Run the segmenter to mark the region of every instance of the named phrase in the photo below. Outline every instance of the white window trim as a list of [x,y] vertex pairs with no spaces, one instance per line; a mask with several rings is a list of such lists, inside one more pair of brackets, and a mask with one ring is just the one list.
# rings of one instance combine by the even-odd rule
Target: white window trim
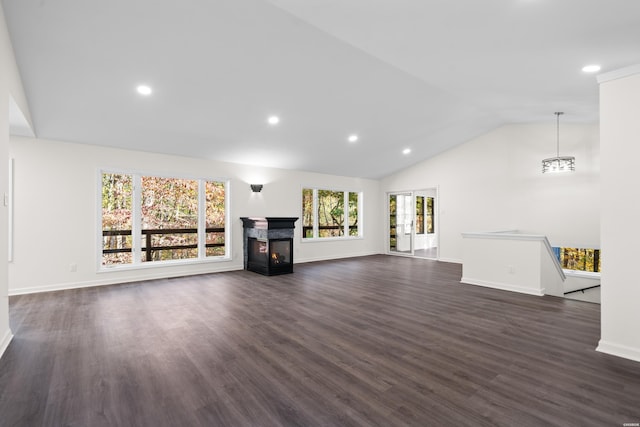
[[[230,261],[232,252],[231,217],[230,206],[231,181],[227,178],[195,177],[190,175],[158,173],[146,171],[117,169],[111,168],[102,168],[97,171],[96,224],[97,235],[96,244],[96,264],[98,273],[164,267],[177,265],[181,266],[223,262]],[[199,184],[199,190],[198,199],[199,203],[198,218],[198,257],[189,259],[157,261],[150,263],[141,261],[142,255],[140,242],[141,228],[141,176],[149,176],[190,180],[197,180]],[[127,264],[106,266],[102,264],[102,178],[104,173],[132,175],[133,179],[132,210],[132,247],[133,263]],[[208,181],[221,182],[225,184],[225,256],[206,257],[206,209],[199,209],[206,203],[206,190],[203,184]]]
[[[347,190],[336,188],[331,188],[315,186],[302,186],[300,190],[300,200],[299,205],[302,209],[302,191],[305,189],[311,189],[313,192],[313,233],[314,237],[304,237],[304,232],[301,233],[300,241],[303,243],[312,243],[337,241],[360,240],[364,238],[364,215],[363,206],[364,192],[360,190]],[[333,237],[319,237],[318,204],[318,190],[339,192],[343,192],[344,202],[347,212],[345,215],[345,221],[343,232],[343,236]],[[349,236],[348,206],[349,200],[349,193],[358,193],[358,236]],[[302,212],[300,217],[304,219],[304,212]],[[304,222],[302,226],[304,231]]]

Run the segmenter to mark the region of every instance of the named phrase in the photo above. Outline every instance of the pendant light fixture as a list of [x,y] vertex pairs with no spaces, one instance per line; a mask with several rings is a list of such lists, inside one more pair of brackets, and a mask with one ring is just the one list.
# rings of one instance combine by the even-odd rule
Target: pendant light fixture
[[575,157],[570,156],[560,157],[559,152],[559,121],[560,115],[565,114],[562,112],[555,112],[557,119],[557,148],[556,157],[549,158],[542,160],[542,173],[550,173],[571,172],[575,171]]

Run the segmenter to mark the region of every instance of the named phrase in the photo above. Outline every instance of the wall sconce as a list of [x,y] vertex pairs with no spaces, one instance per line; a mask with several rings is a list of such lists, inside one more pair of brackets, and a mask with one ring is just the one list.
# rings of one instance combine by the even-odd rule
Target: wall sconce
[[262,188],[263,188],[263,184],[250,184],[251,189],[253,193],[261,192]]

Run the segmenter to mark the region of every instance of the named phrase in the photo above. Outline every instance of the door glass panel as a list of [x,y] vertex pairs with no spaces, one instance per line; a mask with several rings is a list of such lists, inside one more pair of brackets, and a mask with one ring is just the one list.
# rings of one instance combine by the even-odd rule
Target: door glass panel
[[397,196],[392,193],[389,197],[389,249],[391,252],[395,252],[397,247],[396,228],[397,200]]
[[389,252],[412,254],[413,248],[413,228],[414,208],[411,194],[390,194],[389,197]]

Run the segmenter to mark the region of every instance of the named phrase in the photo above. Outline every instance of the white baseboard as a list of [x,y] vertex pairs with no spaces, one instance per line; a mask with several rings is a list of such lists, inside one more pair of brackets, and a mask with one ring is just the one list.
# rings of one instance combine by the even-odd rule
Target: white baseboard
[[0,342],[0,359],[8,347],[10,343],[13,338],[13,335],[11,329],[7,329],[4,336]]
[[[219,268],[214,271],[199,271],[191,273],[179,272],[173,275],[168,274],[165,270],[142,276],[117,276],[110,276],[103,279],[87,281],[55,284],[41,286],[9,289],[8,295],[10,296],[31,294],[45,292],[57,291],[90,287],[111,285],[115,284],[128,283],[192,275],[196,275],[243,270],[242,266],[234,266],[226,268]],[[376,251],[367,251],[340,255],[335,255],[319,257],[299,258],[294,259],[294,269],[296,264],[351,258],[376,255],[382,255]],[[447,262],[462,263],[458,260],[448,260],[440,259],[438,261]]]
[[295,264],[300,263],[307,263],[312,262],[325,261],[339,259],[343,259],[359,257],[377,255],[381,254],[378,252],[370,252],[366,251],[368,252],[355,253],[336,256],[334,255],[321,257],[299,258],[294,259],[294,270],[295,268]]
[[628,359],[635,361],[640,362],[640,348],[635,348],[606,341],[600,340],[596,351]]
[[220,272],[236,271],[240,270],[244,267],[232,266],[234,267],[221,268],[211,271],[199,271],[190,273],[182,271],[174,274],[169,274],[165,271],[157,272],[143,276],[117,276],[110,276],[100,280],[93,280],[89,281],[54,284],[34,287],[9,289],[8,296],[32,294],[36,293],[56,291],[108,285],[137,282],[151,280],[165,279],[177,277],[208,274]]
[[464,284],[468,284],[491,288],[508,291],[521,293],[538,296],[544,296],[544,289],[538,290],[508,284],[493,282],[484,281],[465,277],[462,277],[460,282]]
[[[243,266],[231,266],[223,268],[217,268],[213,271],[199,271],[191,273],[179,272],[172,275],[168,274],[166,270],[156,272],[142,276],[110,276],[103,279],[79,282],[63,283],[32,287],[18,288],[9,289],[8,296],[32,294],[36,293],[76,289],[90,287],[111,285],[115,284],[139,282],[141,281],[163,279],[193,275],[198,275],[243,270]],[[301,259],[294,259],[294,270],[297,263],[303,263],[365,256],[378,255],[378,252],[364,252],[344,255]]]

